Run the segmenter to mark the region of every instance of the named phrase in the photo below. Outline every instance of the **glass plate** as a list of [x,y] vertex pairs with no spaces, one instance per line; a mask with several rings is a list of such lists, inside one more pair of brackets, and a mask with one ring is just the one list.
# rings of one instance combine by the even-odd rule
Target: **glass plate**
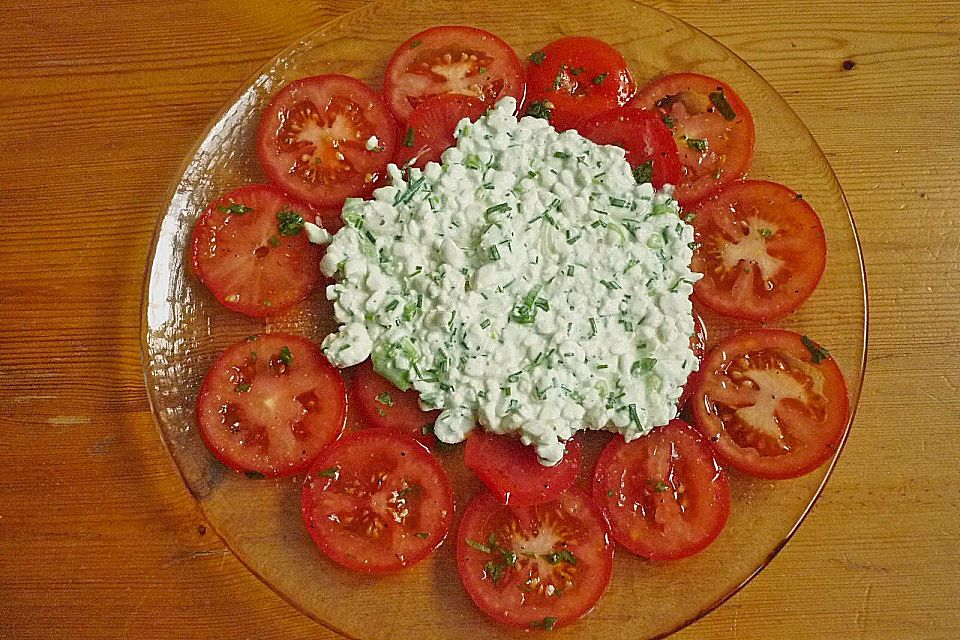
[[[735,54],[694,28],[659,11],[624,0],[597,2],[574,0],[467,5],[459,2],[402,0],[365,7],[311,32],[265,66],[213,122],[188,158],[157,227],[143,293],[142,346],[145,381],[160,432],[188,488],[211,523],[241,561],[284,598],[321,623],[351,638],[393,638],[508,637],[516,634],[489,621],[472,604],[458,582],[451,538],[432,557],[400,575],[376,578],[353,574],[328,561],[313,545],[301,521],[299,507],[301,477],[259,482],[228,471],[207,452],[196,432],[193,415],[196,393],[207,367],[223,348],[244,336],[262,331],[292,331],[319,339],[333,329],[331,308],[320,291],[284,317],[257,321],[221,309],[190,272],[185,249],[195,220],[212,198],[242,184],[266,180],[257,163],[253,142],[260,110],[279,86],[295,78],[323,73],[345,73],[379,87],[385,63],[395,47],[414,32],[439,24],[469,24],[490,30],[507,40],[522,57],[561,35],[593,35],[613,45],[626,57],[640,85],[662,72],[691,70],[722,78],[732,85],[751,108],[757,124],[757,148],[751,177],[779,181],[800,192],[818,212],[825,227],[829,254],[823,281],[808,302],[780,325],[811,335],[830,349],[845,375],[855,409],[862,383],[866,338],[866,298],[862,261],[854,224],[839,185],[825,157],[803,124],[776,92]],[[619,549],[610,589],[584,621],[554,633],[558,637],[649,638],[672,632],[716,607],[765,566],[790,537],[816,500],[837,458],[817,471],[796,480],[769,482],[731,473],[732,506],[729,523],[717,542],[694,558],[668,563],[646,561]],[[480,485],[463,466],[460,447],[442,456],[457,491],[458,513]],[[705,318],[712,343],[734,326],[710,315]],[[585,469],[589,469],[604,436],[588,439]]]

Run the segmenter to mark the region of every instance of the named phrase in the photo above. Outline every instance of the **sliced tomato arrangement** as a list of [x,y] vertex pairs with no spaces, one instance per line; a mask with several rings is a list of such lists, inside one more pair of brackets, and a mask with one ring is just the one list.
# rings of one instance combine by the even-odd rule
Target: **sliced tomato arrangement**
[[279,477],[292,475],[306,470],[322,449],[339,437],[344,427],[346,411],[346,390],[339,372],[329,363],[315,344],[302,337],[285,334],[264,334],[250,337],[231,346],[211,366],[203,382],[198,396],[196,414],[199,434],[210,451],[224,464],[234,470],[259,477]]
[[682,179],[679,155],[673,135],[657,113],[653,111],[624,107],[603,112],[580,123],[577,127],[578,132],[588,139],[599,144],[609,144],[621,147],[626,151],[626,160],[630,163],[638,183],[651,182],[656,189],[660,189],[666,184],[679,185]]
[[[304,225],[314,221],[329,231],[339,230],[344,199],[369,196],[383,181],[388,163],[422,168],[456,143],[455,128],[463,117],[474,121],[501,98],[514,97],[521,112],[547,119],[559,131],[574,129],[595,143],[621,146],[638,184],[674,185],[674,197],[691,215],[696,238],[691,268],[704,276],[693,287],[697,308],[760,324],[784,317],[806,301],[822,278],[826,259],[825,233],[817,215],[801,195],[778,183],[743,179],[753,160],[756,127],[749,109],[727,83],[697,73],[677,73],[657,78],[638,92],[623,55],[599,40],[578,36],[561,38],[530,54],[526,68],[503,39],[471,26],[438,26],[413,35],[393,52],[385,69],[383,96],[360,81],[340,74],[299,79],[281,88],[263,111],[255,141],[259,161],[272,183],[244,186],[211,203],[195,225],[190,257],[196,275],[226,308],[255,317],[281,316],[319,285],[321,248],[308,242]],[[550,630],[574,623],[593,608],[611,581],[614,539],[632,553],[658,562],[699,554],[720,536],[729,516],[730,492],[725,467],[765,479],[793,478],[812,471],[830,459],[841,445],[850,413],[845,381],[828,351],[806,336],[779,329],[753,329],[728,336],[706,354],[706,328],[695,307],[690,349],[701,366],[687,378],[677,408],[689,404],[695,427],[677,419],[628,444],[618,435],[602,450],[585,492],[576,487],[583,456],[578,437],[566,442],[563,460],[548,468],[517,438],[474,429],[465,446],[464,463],[485,485],[465,509],[456,536],[456,565],[465,591],[480,610],[495,621],[524,630]],[[441,412],[421,410],[416,390],[401,391],[366,361],[353,370],[350,399],[364,428],[343,437],[348,403],[344,380],[312,341],[288,334],[262,334],[231,345],[211,366],[198,393],[196,416],[199,435],[217,460],[254,478],[290,476],[309,470],[300,495],[302,519],[320,551],[341,566],[365,574],[393,574],[424,560],[446,540],[454,515],[454,498],[447,472],[428,447],[438,444],[431,428]]]
[[578,476],[582,454],[579,440],[575,438],[567,442],[563,459],[558,463],[549,467],[541,464],[533,448],[522,444],[518,438],[506,435],[499,435],[476,429],[468,438],[463,461],[505,505],[527,506],[553,500],[574,484]]
[[429,447],[435,440],[429,429],[439,415],[439,411],[424,411],[420,409],[418,393],[412,388],[405,391],[399,390],[390,382],[375,372],[368,360],[356,367],[354,372],[351,397],[355,402],[364,423],[372,427],[391,429],[411,436]]
[[334,561],[354,571],[378,574],[395,572],[415,564],[431,553],[444,539],[448,532],[453,512],[453,498],[448,477],[440,464],[423,446],[413,439],[390,430],[374,429],[352,433],[323,451],[317,459],[304,483],[302,498],[302,514],[310,534],[320,549]]
[[[694,355],[698,363],[702,364],[707,339],[706,330],[699,314],[694,310],[693,316],[694,322],[694,331],[690,339],[690,348]],[[686,382],[683,387],[680,397],[677,404],[680,409],[684,407],[689,398],[698,385],[702,374],[702,365],[698,370],[690,373]]]
[[[348,76],[330,74],[300,79],[287,84],[275,95],[262,114],[257,135],[257,151],[260,162],[268,177],[286,191],[320,207],[340,207],[346,198],[368,196],[383,176],[388,163],[393,159],[396,147],[396,125],[382,98],[364,83]],[[369,144],[374,136],[376,145]]]
[[473,601],[485,614],[502,623],[525,629],[553,629],[572,623],[591,610],[609,584],[612,569],[613,551],[605,518],[585,493],[571,488],[553,501],[529,507],[511,507],[501,504],[498,498],[485,491],[476,496],[465,511],[457,535],[457,566],[465,589]]
[[726,183],[744,176],[753,159],[755,140],[755,125],[749,109],[729,85],[717,79],[694,73],[679,73],[665,76],[655,80],[640,90],[631,104],[646,109],[655,110],[672,130],[679,152],[683,176],[675,196],[681,205],[686,207],[705,197]]
[[849,404],[845,382],[836,363],[825,349],[805,336],[780,329],[756,329],[735,334],[720,342],[704,359],[702,382],[690,401],[696,426],[712,443],[722,463],[754,476],[775,479],[798,477],[817,468],[833,456],[841,442],[849,416]]
[[699,204],[693,211],[697,217],[693,221],[697,245],[690,268],[705,275],[694,287],[694,295],[701,304],[721,314],[761,322],[778,319],[794,311],[810,296],[822,277],[826,261],[825,235],[819,217],[802,196],[782,185],[772,182],[748,180],[730,183],[711,198]]
[[384,78],[384,91],[389,105],[398,122],[407,122],[419,102],[431,96],[450,94],[472,97],[489,107],[501,98],[509,96],[516,98],[519,105],[523,101],[525,85],[523,67],[512,48],[497,36],[477,28],[462,26],[439,26],[415,34],[397,48],[387,65]]
[[444,94],[425,98],[419,102],[409,118],[406,129],[402,134],[395,162],[399,167],[410,166],[423,167],[428,162],[439,162],[442,152],[456,144],[454,133],[457,125],[463,117],[474,121],[483,114],[489,105],[476,98],[457,94]]
[[528,113],[544,115],[558,131],[574,128],[582,121],[616,107],[625,105],[632,96],[636,88],[622,55],[609,45],[594,38],[574,36],[559,39],[530,55],[527,70]]
[[675,420],[628,444],[619,435],[609,442],[598,460],[593,485],[593,495],[600,503],[610,522],[614,539],[633,553],[655,560],[675,560],[698,553],[715,540],[725,526],[729,512],[729,486],[725,475],[719,467],[707,442],[694,428],[680,420]]
[[250,185],[233,191],[210,204],[196,223],[191,239],[191,263],[195,273],[221,304],[233,311],[256,317],[281,315],[312,292],[318,283],[321,249],[307,240],[303,225],[305,219],[313,220],[317,213],[308,204],[285,194],[272,185]]

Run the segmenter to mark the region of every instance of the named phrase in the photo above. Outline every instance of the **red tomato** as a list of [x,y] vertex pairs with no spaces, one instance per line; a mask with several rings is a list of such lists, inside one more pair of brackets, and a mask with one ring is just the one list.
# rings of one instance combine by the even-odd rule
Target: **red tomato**
[[[690,347],[698,363],[702,363],[706,342],[706,330],[699,315],[695,310],[693,315],[694,323],[694,331],[690,339]],[[677,402],[678,409],[682,409],[697,386],[701,377],[702,368],[689,374],[688,378],[682,389],[681,395]]]
[[407,124],[407,129],[402,135],[395,162],[401,168],[407,164],[422,168],[429,162],[439,162],[442,152],[456,144],[454,133],[457,124],[465,117],[475,122],[489,107],[478,99],[461,95],[445,94],[425,98],[417,104]]
[[755,139],[755,125],[750,111],[729,85],[717,79],[693,73],[680,73],[662,77],[652,82],[638,92],[633,104],[646,109],[655,109],[672,129],[680,155],[683,177],[675,196],[682,206],[688,206],[705,197],[726,183],[744,176],[753,159]]
[[199,434],[210,451],[224,464],[234,470],[258,476],[271,477],[289,476],[306,470],[320,451],[340,436],[344,426],[346,410],[346,392],[342,378],[314,343],[302,337],[284,334],[263,334],[245,339],[231,346],[210,367],[199,392],[196,412]]
[[845,382],[839,369],[827,351],[806,337],[789,331],[773,329],[756,329],[735,334],[721,341],[706,357],[703,363],[703,380],[691,400],[696,427],[710,439],[721,462],[754,476],[775,479],[798,477],[815,469],[828,460],[839,448],[849,417],[849,404]]
[[468,439],[464,456],[465,463],[503,503],[515,506],[526,506],[555,500],[559,495],[572,486],[578,476],[581,458],[581,448],[578,439],[572,439],[566,443],[565,455],[560,462],[552,466],[541,465],[534,449],[521,443],[519,439],[512,436],[491,434],[476,428]]
[[446,473],[434,457],[420,444],[411,438],[388,430],[375,429],[352,433],[324,450],[317,459],[304,483],[302,499],[302,514],[310,534],[320,549],[334,561],[354,571],[377,574],[394,572],[415,564],[430,554],[447,536],[453,511],[453,496]]
[[319,266],[322,250],[308,241],[303,230],[303,220],[314,220],[317,212],[306,203],[285,194],[272,185],[250,185],[233,191],[214,202],[204,211],[194,228],[191,249],[193,269],[203,283],[223,305],[234,311],[257,317],[281,315],[312,292],[320,279]]
[[433,441],[433,437],[425,435],[424,427],[434,423],[440,411],[424,411],[419,408],[419,394],[412,388],[402,392],[387,380],[375,372],[370,362],[366,361],[355,369],[352,387],[352,394],[364,422],[369,426],[392,429],[412,436],[419,441],[425,444]]
[[693,211],[696,215],[693,224],[698,247],[693,254],[692,269],[705,275],[694,287],[694,295],[698,302],[720,314],[761,322],[768,322],[782,317],[797,309],[811,294],[819,282],[825,268],[826,256],[825,234],[818,216],[799,194],[779,184],[761,181],[739,181],[727,185],[713,197],[700,203]]
[[604,516],[583,492],[571,488],[554,501],[528,507],[510,507],[502,505],[496,497],[485,490],[474,498],[463,515],[457,538],[457,563],[462,583],[474,603],[487,615],[500,622],[526,629],[553,629],[572,623],[590,611],[608,586],[612,570],[613,550]]
[[576,128],[580,134],[596,143],[616,145],[625,149],[627,160],[633,169],[638,182],[651,182],[656,189],[660,189],[664,184],[679,185],[681,181],[681,168],[677,147],[670,130],[656,112],[626,107],[603,112],[580,123]]
[[486,106],[491,106],[502,97],[512,96],[521,104],[524,94],[524,75],[522,65],[509,45],[493,34],[476,28],[463,26],[438,26],[416,34],[400,45],[391,58],[385,71],[384,90],[390,108],[399,122],[406,122],[420,101],[430,96],[454,94],[476,98]]
[[606,446],[597,463],[593,488],[594,497],[600,502],[610,522],[614,539],[634,553],[653,560],[674,560],[693,555],[701,551],[716,539],[727,522],[729,511],[729,486],[725,475],[716,462],[711,448],[695,429],[681,420],[673,420],[667,425],[629,443],[617,436]]
[[548,111],[550,123],[559,131],[573,128],[582,121],[618,106],[623,106],[634,93],[635,87],[624,59],[617,51],[602,41],[593,38],[576,36],[559,39],[529,56],[528,77],[528,92],[529,108],[532,113]]
[[[260,162],[268,177],[285,190],[321,207],[340,207],[346,198],[369,196],[394,155],[396,146],[396,126],[381,97],[361,81],[346,76],[330,74],[299,79],[282,88],[267,106],[261,118],[257,135],[257,151]],[[377,136],[378,146],[368,151],[367,144],[372,136]]]

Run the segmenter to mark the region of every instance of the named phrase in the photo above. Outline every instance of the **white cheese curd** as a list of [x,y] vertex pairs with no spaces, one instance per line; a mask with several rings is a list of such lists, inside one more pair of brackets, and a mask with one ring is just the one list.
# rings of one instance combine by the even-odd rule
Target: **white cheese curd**
[[460,121],[456,146],[443,153],[442,164],[428,163],[424,170],[388,168],[391,185],[378,189],[371,200],[348,199],[342,211],[346,226],[334,236],[321,265],[324,273],[340,280],[326,290],[341,328],[323,341],[324,351],[334,365],[347,368],[371,356],[376,369],[403,390],[414,386],[424,407],[442,409],[433,430],[446,443],[462,442],[476,423],[494,433],[517,433],[549,465],[562,459],[564,442],[581,429],[609,429],[632,440],[673,419],[682,385],[697,365],[688,343],[694,327],[689,297],[698,275],[690,271],[694,231],[680,217],[670,191],[656,193],[650,184],[637,184],[621,148],[594,144],[573,131],[558,133],[543,119],[514,117],[515,101],[506,97],[476,122]]

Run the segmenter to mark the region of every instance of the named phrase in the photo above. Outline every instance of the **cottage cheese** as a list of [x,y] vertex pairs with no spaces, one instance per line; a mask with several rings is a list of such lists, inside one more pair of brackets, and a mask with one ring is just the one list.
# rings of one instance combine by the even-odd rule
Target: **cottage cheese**
[[321,266],[324,273],[340,277],[327,291],[341,328],[322,342],[329,360],[342,368],[372,357],[375,368],[403,389],[415,387],[424,407],[442,409],[433,430],[446,443],[461,442],[477,423],[495,433],[518,433],[547,465],[561,460],[564,442],[581,429],[610,429],[632,440],[673,419],[682,384],[697,365],[688,343],[694,327],[689,297],[698,275],[689,270],[694,236],[668,192],[656,193],[650,184],[637,185],[621,148],[594,144],[573,131],[557,133],[544,119],[516,119],[514,99],[506,98],[475,123],[463,120],[457,127],[458,144],[422,170],[389,168],[390,186],[378,189],[371,200],[348,199],[342,211],[346,226],[334,236]]

